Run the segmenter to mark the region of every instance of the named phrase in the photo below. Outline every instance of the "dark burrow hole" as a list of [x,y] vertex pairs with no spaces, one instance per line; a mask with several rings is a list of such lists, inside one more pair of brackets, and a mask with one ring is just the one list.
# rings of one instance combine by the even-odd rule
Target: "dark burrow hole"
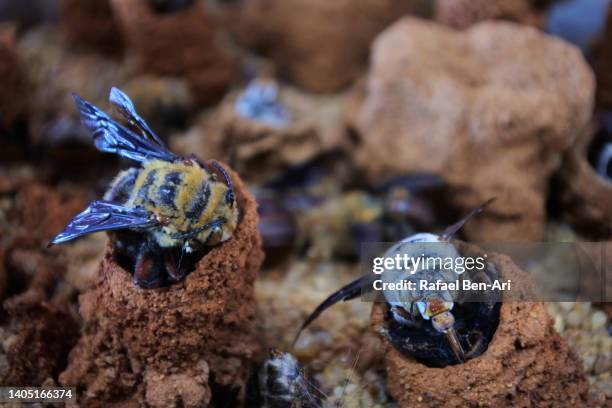
[[166,267],[164,258],[169,256],[176,260],[180,260],[180,266],[185,272],[183,279],[190,273],[194,271],[197,263],[210,251],[211,247],[203,246],[200,250],[189,253],[183,253],[182,248],[178,247],[167,249],[161,248],[148,240],[146,234],[137,232],[124,230],[125,231],[116,231],[109,234],[114,250],[114,259],[119,265],[133,276],[137,259],[140,254],[143,245],[149,245],[149,249],[152,254],[152,262],[146,280],[138,282],[140,287],[147,289],[166,287],[176,282],[171,279]]
[[[443,367],[460,363],[456,358],[446,339],[445,335],[435,330],[430,321],[419,319],[416,323],[417,327],[410,327],[400,324],[394,320],[386,304],[385,325],[388,332],[389,340],[395,348],[403,354],[411,357],[423,364],[430,367]],[[455,330],[463,348],[470,358],[476,357],[485,352],[498,326],[501,303],[468,302],[460,304],[455,303],[452,312],[455,318]]]
[[588,150],[588,161],[602,179],[612,182],[612,136],[608,130],[603,126],[596,134]]
[[181,11],[190,7],[194,2],[194,0],[148,0],[149,4],[156,13],[163,14],[167,14]]

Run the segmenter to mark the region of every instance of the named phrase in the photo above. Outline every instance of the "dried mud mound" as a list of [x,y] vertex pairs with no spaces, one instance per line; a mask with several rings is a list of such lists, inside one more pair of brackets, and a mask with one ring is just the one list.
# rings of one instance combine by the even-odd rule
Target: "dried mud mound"
[[217,45],[214,21],[206,12],[202,4],[197,2],[185,9],[170,13],[158,13],[148,3],[138,0],[111,0],[115,16],[119,21],[126,41],[128,54],[137,58],[143,71],[158,75],[177,76],[186,79],[197,102],[201,104],[208,104],[214,102],[222,96],[233,77],[233,63],[223,50]]
[[174,140],[174,148],[186,154],[193,152],[204,157],[214,157],[226,161],[236,161],[236,170],[249,182],[267,180],[276,176],[291,167],[300,165],[320,155],[346,144],[344,138],[344,129],[341,125],[343,113],[341,98],[327,98],[322,96],[312,99],[293,88],[283,85],[280,89],[281,102],[290,114],[290,119],[285,126],[273,126],[262,121],[241,116],[236,109],[236,102],[242,93],[238,92],[229,93],[210,116],[202,120],[181,139]]
[[262,357],[254,325],[255,311],[254,282],[263,259],[260,238],[257,229],[258,219],[255,200],[246,190],[236,174],[232,173],[241,212],[241,222],[230,240],[211,249],[184,280],[167,288],[156,290],[141,290],[133,285],[131,274],[121,268],[113,259],[113,250],[109,247],[100,267],[97,287],[81,296],[80,311],[85,321],[84,331],[77,347],[71,352],[69,366],[60,378],[62,384],[76,386],[82,391],[81,402],[89,406],[108,406],[114,404],[147,404],[154,407],[181,406],[187,407],[204,406],[213,400],[232,405],[244,397],[245,385],[252,367]]
[[360,136],[362,143],[356,153],[356,158],[373,180],[416,172],[431,172],[439,175],[450,186],[450,203],[466,211],[493,197],[498,197],[484,215],[467,224],[464,231],[471,240],[541,240],[545,219],[545,200],[551,175],[559,168],[562,156],[591,118],[595,86],[592,72],[578,49],[532,28],[504,22],[480,23],[465,31],[458,31],[433,23],[405,17],[378,36],[374,44],[371,66],[361,95],[358,91],[348,111],[350,124]]
[[[411,358],[404,356],[385,341],[385,357],[387,376],[387,389],[401,407],[428,406],[460,407],[473,406],[519,406],[523,407],[576,406],[590,406],[588,383],[583,373],[582,362],[554,328],[553,320],[548,313],[544,303],[513,300],[501,304],[499,325],[487,349],[483,354],[464,363],[440,368],[428,367]],[[489,261],[496,265],[504,279],[510,278],[514,284],[519,284],[516,295],[530,293],[529,277],[516,266],[508,257],[496,254],[488,254]],[[378,332],[384,318],[382,304],[376,304],[372,313],[372,327]]]
[[0,85],[2,92],[0,95],[0,134],[3,134],[13,123],[18,117],[25,114],[28,102],[27,95],[27,83],[17,51],[14,32],[12,28],[0,26]]
[[123,47],[123,41],[118,24],[115,20],[112,9],[110,5],[110,0],[90,0],[86,1],[74,0],[61,0],[62,28],[70,44],[77,47],[107,54],[116,55],[121,54]]
[[588,158],[589,150],[597,134],[593,129],[589,129],[576,143],[574,148],[567,151],[559,176],[561,186],[560,201],[564,208],[564,216],[574,225],[593,238],[608,239],[612,238],[612,186],[612,182],[598,174]]
[[362,74],[366,67],[370,44],[376,35],[389,24],[409,11],[414,7],[411,1],[377,0],[363,0],[359,2],[348,0],[327,1],[323,0],[256,0],[234,4],[228,12],[229,23],[241,44],[270,56],[277,65],[281,74],[305,89],[317,92],[328,92],[337,90],[348,85]]
[[495,19],[512,21],[523,24],[536,26],[542,24],[541,10],[538,9],[537,0],[437,0],[435,3],[435,19],[444,24],[459,29],[463,29],[481,21]]
[[[13,196],[12,201],[4,201],[0,217],[0,273],[2,306],[0,312],[0,384],[8,386],[27,386],[56,385],[59,374],[66,366],[69,352],[78,340],[79,322],[76,313],[70,306],[70,300],[76,292],[63,279],[66,269],[58,253],[45,247],[49,239],[74,213],[84,207],[82,200],[60,192],[48,186],[38,183],[28,183],[16,190],[1,182],[0,191],[5,198]],[[3,178],[20,179],[18,174],[3,175]]]
[[612,21],[612,8],[607,13],[607,23],[605,29],[595,47],[593,61],[593,66],[597,79],[597,101],[598,107],[608,110],[612,109]]

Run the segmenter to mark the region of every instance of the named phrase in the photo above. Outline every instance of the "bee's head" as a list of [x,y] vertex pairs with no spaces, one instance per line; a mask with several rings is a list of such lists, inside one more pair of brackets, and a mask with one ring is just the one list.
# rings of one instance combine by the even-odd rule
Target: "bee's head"
[[453,328],[455,323],[455,319],[452,313],[448,310],[432,317],[431,321],[434,328],[436,331],[443,333]]

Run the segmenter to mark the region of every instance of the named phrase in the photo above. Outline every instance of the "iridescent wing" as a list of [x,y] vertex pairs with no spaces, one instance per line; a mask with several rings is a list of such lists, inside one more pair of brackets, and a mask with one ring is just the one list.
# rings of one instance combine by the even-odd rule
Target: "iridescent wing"
[[96,232],[123,229],[145,229],[155,227],[159,225],[158,221],[150,217],[149,213],[143,210],[125,207],[115,203],[107,201],[93,201],[85,210],[74,217],[68,224],[63,231],[56,236],[51,242],[49,246],[69,241],[84,235]]
[[130,124],[138,129],[146,136],[154,141],[160,146],[165,148],[163,141],[156,135],[144,120],[138,114],[132,101],[126,94],[116,87],[113,87],[110,92],[109,99],[110,103],[114,105],[117,110]]
[[95,146],[101,151],[112,153],[140,162],[150,159],[157,159],[172,162],[180,158],[169,151],[163,146],[154,141],[143,137],[116,122],[108,115],[76,94],[73,94],[78,109],[80,113],[82,123],[87,129],[91,131]]

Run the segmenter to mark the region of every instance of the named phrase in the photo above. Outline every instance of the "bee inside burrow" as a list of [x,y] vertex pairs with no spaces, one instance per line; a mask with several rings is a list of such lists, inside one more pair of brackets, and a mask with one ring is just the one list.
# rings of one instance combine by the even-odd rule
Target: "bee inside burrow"
[[221,164],[213,160],[202,162],[194,156],[182,158],[167,150],[163,142],[137,113],[131,100],[119,89],[112,87],[109,98],[110,102],[127,122],[127,127],[116,122],[111,117],[77,95],[73,95],[84,126],[91,132],[95,147],[102,152],[113,153],[140,163],[140,168],[128,168],[118,174],[101,200],[92,202],[84,211],[74,217],[49,245],[63,243],[93,232],[107,231],[114,249],[116,259],[125,269],[132,271],[134,283],[141,288],[155,288],[179,281],[192,270],[209,248],[230,239],[239,221],[239,212],[230,175]]
[[[443,290],[431,290],[397,291],[384,290],[382,294],[385,312],[384,323],[379,329],[380,334],[403,354],[409,356],[426,365],[433,367],[441,367],[462,363],[481,354],[485,351],[497,328],[499,321],[500,303],[496,293],[487,294],[487,298],[480,297],[477,301],[470,300],[467,296],[458,296],[459,292]],[[493,199],[489,201],[471,212],[458,222],[448,227],[442,234],[420,233],[410,236],[399,242],[385,252],[385,257],[393,258],[396,254],[410,252],[410,256],[417,256],[421,255],[445,258],[456,258],[461,256],[456,245],[450,240],[468,220],[480,213]],[[372,289],[374,275],[368,274],[344,286],[329,296],[305,319],[295,339],[297,341],[301,332],[325,310],[340,301],[347,301],[355,298]],[[393,271],[388,281],[397,282],[404,280],[425,280],[429,282],[441,281],[450,283],[465,277],[453,270],[428,269],[422,268],[414,273],[404,270]],[[474,282],[490,283],[498,277],[494,265],[487,265],[486,269],[467,277]]]

